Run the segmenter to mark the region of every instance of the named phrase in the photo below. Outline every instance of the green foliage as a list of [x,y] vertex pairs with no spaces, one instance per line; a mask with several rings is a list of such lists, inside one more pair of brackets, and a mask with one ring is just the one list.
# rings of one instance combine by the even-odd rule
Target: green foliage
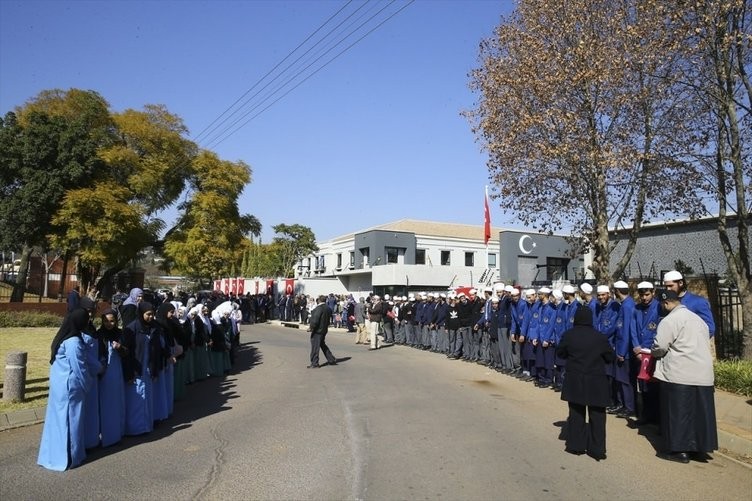
[[694,271],[693,268],[680,259],[676,259],[674,265],[674,269],[680,272],[684,277],[694,275]]
[[296,261],[308,254],[318,251],[315,236],[312,230],[305,226],[297,224],[290,225],[280,224],[272,227],[277,235],[272,242],[278,245],[281,253],[279,258],[282,266],[280,273],[284,276],[293,276],[293,267]]
[[0,328],[8,328],[45,327],[59,327],[62,321],[62,317],[48,312],[30,311],[17,312],[13,311],[0,311]]
[[719,360],[714,363],[715,377],[715,386],[720,389],[748,397],[752,397],[752,360]]

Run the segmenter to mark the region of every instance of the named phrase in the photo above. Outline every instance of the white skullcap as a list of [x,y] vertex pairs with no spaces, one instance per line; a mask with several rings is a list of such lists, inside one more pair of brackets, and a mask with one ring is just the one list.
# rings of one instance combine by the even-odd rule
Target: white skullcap
[[557,289],[552,290],[552,294],[554,297],[558,299],[562,299],[563,298],[563,294],[561,290]]
[[440,293],[439,296],[441,298],[445,298],[448,296],[444,293]]
[[610,291],[610,289],[608,285],[598,285],[597,288],[597,292],[598,294],[605,293],[609,293]]
[[409,301],[413,302],[417,300],[416,299],[414,296],[410,296],[409,299]]
[[584,283],[580,285],[580,290],[586,294],[591,294],[593,291],[593,286],[588,283]]
[[478,291],[476,290],[478,289],[473,288],[472,287],[469,291],[470,294],[475,295],[476,295]]
[[454,292],[450,292],[448,295],[449,300],[450,299],[454,299],[458,297],[457,296]]
[[663,281],[672,281],[683,280],[683,276],[679,271],[673,270],[666,273],[663,278]]
[[380,299],[380,296],[376,295],[374,295],[373,294],[372,299]]
[[436,295],[432,292],[429,292],[427,295],[427,297],[432,298],[436,297],[434,296]]
[[401,300],[404,301],[406,301],[408,299],[407,296],[402,296]]
[[496,291],[503,291],[505,287],[505,284],[503,283],[496,283],[495,285],[494,283],[493,289]]
[[541,287],[538,292],[541,293],[545,294],[549,294],[552,292],[550,288],[546,287]]
[[575,289],[572,285],[568,284],[562,287],[562,292],[564,293],[573,294],[575,293]]
[[512,296],[518,296],[520,293],[519,289],[515,288],[512,288],[512,292],[511,290],[510,293]]
[[466,294],[462,292],[461,291],[458,295],[458,297],[466,297]]
[[492,304],[493,303],[497,303],[499,302],[499,298],[497,296],[493,296],[491,299]]
[[628,289],[629,287],[627,283],[623,281],[620,280],[620,281],[615,282],[613,286],[616,289]]
[[535,289],[528,289],[525,291],[525,295],[535,295],[536,293]]
[[389,306],[390,305],[394,305],[394,302],[392,301],[388,301]]
[[485,287],[483,290],[485,294],[485,292],[492,293],[493,291],[494,290],[490,287]]
[[390,299],[390,295],[389,294],[385,294],[384,297],[385,300],[389,300]]
[[637,287],[638,291],[640,289],[654,289],[654,285],[650,282],[648,281],[644,281],[639,283],[638,283]]
[[510,293],[517,289],[510,285],[506,285],[503,290],[506,292]]

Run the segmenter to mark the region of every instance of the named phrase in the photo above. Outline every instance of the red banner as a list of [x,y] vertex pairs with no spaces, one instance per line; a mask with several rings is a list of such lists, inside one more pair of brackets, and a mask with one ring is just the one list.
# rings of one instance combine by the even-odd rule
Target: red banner
[[273,288],[274,290],[274,280],[267,280],[266,283],[266,294],[272,294],[274,293]]
[[242,295],[246,293],[244,291],[245,287],[245,279],[243,278],[237,278],[237,295]]
[[286,279],[285,282],[285,294],[292,295],[294,294],[294,279]]
[[220,280],[215,280],[214,283],[214,291],[218,291],[222,289],[220,287],[221,283]]
[[484,244],[488,245],[488,242],[491,238],[491,229],[490,210],[489,206],[487,190],[486,189],[484,200]]

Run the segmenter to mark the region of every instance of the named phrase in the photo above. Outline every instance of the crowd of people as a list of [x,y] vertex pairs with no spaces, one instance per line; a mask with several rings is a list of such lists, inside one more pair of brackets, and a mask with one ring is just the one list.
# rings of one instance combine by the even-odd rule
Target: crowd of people
[[[597,356],[590,372],[603,373],[605,397],[585,398],[593,413],[603,412],[603,419],[597,418],[592,422],[604,435],[588,452],[598,460],[605,457],[605,413],[628,419],[636,425],[657,424],[668,439],[661,457],[684,463],[692,458],[700,460],[717,448],[713,394],[714,323],[708,300],[688,291],[683,276],[676,270],[664,275],[663,289],[659,292],[653,283],[644,281],[636,285],[637,303],[627,282],[617,281],[613,286],[584,283],[577,288],[569,284],[560,288],[524,289],[498,283],[479,292],[475,289],[458,293],[421,293],[395,297],[372,295],[355,303],[353,317],[356,344],[369,344],[371,349],[377,349],[379,340],[443,354],[450,359],[478,363],[543,388],[564,391],[563,398],[572,401],[565,385],[569,355],[562,345],[564,335],[575,327],[580,311],[580,329],[598,331],[611,351],[604,355],[594,347]],[[680,315],[694,319],[678,325],[672,320]],[[656,372],[638,379],[643,365]],[[576,453],[585,452],[580,444],[569,449]],[[587,387],[578,394],[594,389]]]
[[239,340],[239,323],[263,322],[274,317],[304,323],[311,321],[311,368],[318,368],[318,350],[323,350],[330,366],[337,363],[324,341],[328,326],[343,327],[355,334],[355,343],[377,350],[381,341],[444,354],[448,359],[479,363],[504,374],[559,392],[569,404],[567,451],[577,454],[586,453],[605,460],[605,413],[632,420],[636,424],[658,423],[666,443],[660,457],[684,463],[718,449],[713,398],[713,318],[707,300],[688,291],[682,274],[673,270],[665,275],[660,291],[650,281],[636,284],[637,302],[623,280],[609,285],[529,289],[498,283],[479,291],[410,294],[406,296],[320,296],[310,304],[307,296],[282,295],[276,302],[271,295],[227,297],[217,292],[205,297],[151,298],[158,305],[144,299],[144,291],[134,288],[118,308],[103,311],[97,329],[92,320],[95,302],[85,296],[76,299],[52,343],[49,400],[37,463],[49,469],[62,470],[80,465],[88,448],[116,444],[124,436],[146,434],[172,413],[174,402],[185,394],[187,384],[230,372]]
[[79,465],[86,459],[86,450],[101,446],[106,447],[120,442],[124,436],[142,435],[151,432],[155,426],[173,413],[174,402],[184,397],[189,385],[210,377],[222,377],[231,371],[239,343],[240,305],[216,293],[204,298],[185,297],[184,301],[171,298],[153,298],[158,305],[145,300],[143,289],[134,288],[118,308],[102,311],[95,327],[96,302],[85,296],[79,297],[66,316],[51,345],[49,397],[37,463],[50,470],[62,471]]

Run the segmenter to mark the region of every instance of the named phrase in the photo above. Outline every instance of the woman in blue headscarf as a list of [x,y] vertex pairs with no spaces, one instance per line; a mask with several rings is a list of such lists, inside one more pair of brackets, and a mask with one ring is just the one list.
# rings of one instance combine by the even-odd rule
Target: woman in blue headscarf
[[124,300],[119,309],[119,313],[121,320],[121,324],[124,328],[129,325],[138,318],[138,305],[143,299],[143,290],[139,288],[132,288],[128,297]]
[[81,465],[86,456],[84,442],[83,412],[85,395],[91,378],[87,373],[85,346],[80,334],[88,327],[89,315],[85,309],[76,309],[67,316],[52,342],[51,352],[48,402],[37,463],[50,470],[61,471]]

